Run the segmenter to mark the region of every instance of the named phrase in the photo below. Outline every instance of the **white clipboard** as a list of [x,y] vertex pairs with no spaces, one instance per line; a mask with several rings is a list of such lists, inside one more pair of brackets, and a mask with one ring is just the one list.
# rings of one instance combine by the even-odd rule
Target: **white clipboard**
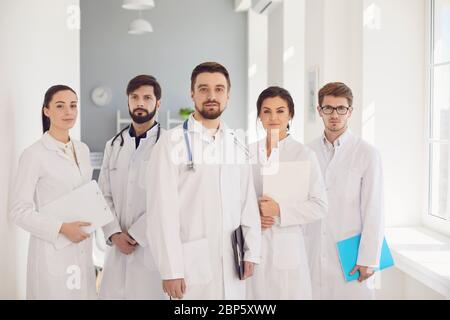
[[[66,223],[78,221],[88,222],[92,224],[86,227],[82,227],[83,231],[90,234],[99,228],[113,221],[113,215],[102,194],[96,181],[94,180],[44,206],[39,209],[40,214],[51,216]],[[59,234],[57,239],[54,244],[54,247],[59,250],[73,243],[62,234]]]
[[310,161],[297,161],[295,162],[274,162],[266,166],[261,168],[262,172],[261,173],[263,177],[263,194],[268,196],[278,202],[283,201],[288,201],[297,200],[304,201],[308,200],[309,193],[310,168],[311,164]]

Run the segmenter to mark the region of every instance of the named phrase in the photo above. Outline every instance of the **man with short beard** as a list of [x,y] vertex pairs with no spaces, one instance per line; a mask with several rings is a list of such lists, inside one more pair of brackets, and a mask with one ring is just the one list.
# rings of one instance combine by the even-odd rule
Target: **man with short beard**
[[241,280],[235,267],[232,244],[232,234],[241,225],[245,240],[244,253],[244,271],[243,278],[247,278],[253,274],[253,264],[259,262],[261,234],[259,214],[256,195],[254,189],[250,164],[246,158],[246,149],[220,118],[228,103],[230,90],[230,81],[228,71],[221,65],[212,61],[198,65],[193,71],[191,77],[191,97],[195,106],[195,111],[183,125],[167,132],[155,148],[151,157],[148,176],[153,179],[147,191],[148,197],[148,214],[147,233],[163,282],[164,291],[172,298],[183,299],[245,299],[245,281]]
[[165,297],[160,285],[160,277],[153,260],[146,234],[146,196],[145,188],[150,181],[145,180],[148,161],[161,133],[160,124],[156,122],[155,116],[160,106],[161,94],[161,88],[156,79],[148,75],[140,75],[130,81],[127,88],[128,108],[132,123],[120,132],[106,144],[103,163],[99,179],[99,185],[114,216],[114,221],[107,225],[103,229],[108,246],[99,296],[103,299],[164,299]]

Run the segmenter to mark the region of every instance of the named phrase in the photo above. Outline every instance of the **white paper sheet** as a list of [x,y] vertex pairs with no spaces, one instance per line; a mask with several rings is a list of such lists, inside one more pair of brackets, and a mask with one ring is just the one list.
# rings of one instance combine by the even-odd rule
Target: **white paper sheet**
[[[66,223],[79,221],[92,223],[87,227],[82,227],[83,231],[90,234],[99,228],[113,221],[113,216],[98,186],[97,182],[93,180],[56,200],[44,206],[39,209],[40,214],[52,216],[65,222]],[[57,250],[61,249],[73,243],[62,234],[59,234],[58,238],[54,245]]]
[[263,194],[268,196],[279,202],[283,200],[299,200],[303,201],[308,199],[309,193],[310,167],[310,161],[299,161],[295,162],[275,162],[262,168],[263,182]]

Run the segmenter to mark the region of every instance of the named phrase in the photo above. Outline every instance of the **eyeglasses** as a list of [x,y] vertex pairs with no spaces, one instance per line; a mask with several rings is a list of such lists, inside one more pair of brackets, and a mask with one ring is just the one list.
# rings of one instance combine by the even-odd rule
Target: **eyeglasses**
[[321,107],[323,113],[327,115],[331,115],[336,109],[337,114],[340,115],[346,115],[351,107],[341,106],[336,107],[328,106],[329,105]]

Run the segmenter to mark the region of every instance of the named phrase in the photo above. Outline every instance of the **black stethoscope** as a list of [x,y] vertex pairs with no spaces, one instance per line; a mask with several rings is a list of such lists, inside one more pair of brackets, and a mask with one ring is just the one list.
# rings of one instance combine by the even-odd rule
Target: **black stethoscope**
[[[130,129],[130,124],[123,129],[115,136],[111,142],[111,147],[113,147],[117,139],[120,138],[120,145],[119,143],[120,148],[118,152],[116,154],[114,165],[111,171],[116,170],[117,170],[116,166],[120,152],[121,151],[124,144],[124,142],[123,133]],[[155,144],[157,143],[160,137],[161,129],[160,123],[156,123],[157,127],[157,134]],[[154,126],[148,130],[149,132]]]
[[[188,121],[190,120],[186,120],[183,124],[183,130],[185,142],[187,150],[188,159],[187,168],[190,171],[195,171],[195,165],[193,161],[192,151],[188,133]],[[235,144],[243,149],[247,157],[249,156],[249,152],[248,148],[243,145],[237,138],[233,133],[234,142]]]

